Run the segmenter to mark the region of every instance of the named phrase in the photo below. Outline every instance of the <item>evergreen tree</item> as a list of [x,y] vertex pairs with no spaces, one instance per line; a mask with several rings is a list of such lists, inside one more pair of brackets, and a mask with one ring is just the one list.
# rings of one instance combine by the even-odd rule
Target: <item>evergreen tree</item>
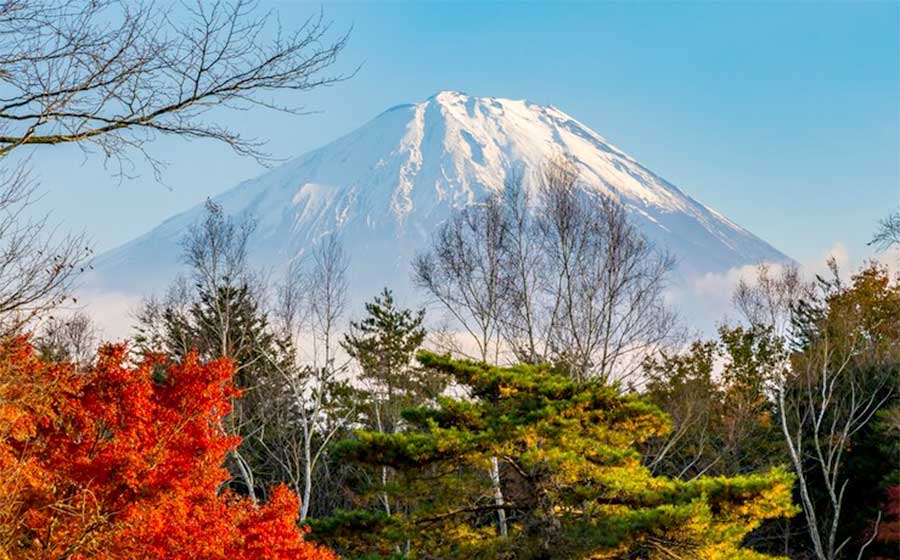
[[233,382],[242,395],[234,400],[231,413],[223,420],[228,434],[242,437],[241,445],[228,457],[227,466],[234,476],[232,486],[254,496],[273,484],[280,482],[273,474],[275,468],[267,463],[267,456],[257,435],[266,421],[268,403],[279,396],[281,391],[279,367],[283,368],[290,351],[288,343],[277,338],[269,327],[268,320],[247,283],[222,282],[212,288],[198,285],[190,303],[183,306],[167,305],[155,312],[144,311],[136,342],[142,351],[166,353],[174,362],[193,352],[206,361],[226,357],[234,367]]
[[[359,380],[366,386],[358,395],[359,419],[373,432],[393,434],[402,428],[402,409],[421,405],[436,398],[446,386],[445,377],[427,369],[416,367],[412,360],[427,334],[423,326],[425,310],[398,309],[390,290],[386,288],[366,306],[367,315],[362,321],[350,323],[350,332],[343,337],[342,346],[359,367]],[[387,492],[380,492],[377,497],[380,507],[388,516],[405,506],[394,501]],[[387,486],[394,475],[389,465],[376,465],[372,475],[380,481],[380,486]]]
[[[341,449],[347,458],[366,464],[391,466],[398,475],[388,484],[376,490],[407,506],[391,517],[358,511],[340,514],[315,526],[320,538],[351,554],[388,556],[399,551],[409,558],[575,559],[580,558],[765,558],[740,546],[745,535],[767,519],[791,514],[791,478],[784,470],[736,477],[700,477],[688,482],[652,476],[634,446],[669,429],[666,418],[657,408],[633,396],[622,396],[609,387],[577,381],[546,366],[498,367],[423,353],[418,358],[424,366],[450,376],[468,393],[462,398],[440,397],[436,407],[418,407],[402,413],[410,428],[394,435],[362,430],[355,439],[343,442]],[[500,457],[505,504],[497,506],[487,468],[491,457]],[[498,506],[508,512],[509,536],[497,536],[493,521]]]
[[228,455],[227,466],[233,475],[232,486],[254,498],[261,498],[264,488],[281,481],[274,473],[277,466],[270,465],[262,436],[272,432],[273,426],[267,426],[269,403],[284,392],[281,371],[286,367],[291,352],[290,341],[275,335],[263,306],[261,292],[247,263],[249,238],[255,227],[255,222],[246,216],[234,217],[227,215],[222,207],[208,200],[204,216],[190,227],[182,240],[182,258],[188,266],[191,280],[176,280],[164,301],[150,300],[145,302],[138,314],[138,334],[135,338],[138,349],[144,352],[161,352],[178,361],[194,351],[204,360],[227,358],[234,367],[234,385],[240,390],[240,397],[233,399],[232,411],[223,421],[227,434],[242,437],[242,444]]
[[417,311],[398,308],[391,291],[386,288],[370,302],[365,304],[367,316],[363,320],[350,323],[350,332],[343,337],[342,348],[358,363],[360,370],[359,378],[367,387],[371,428],[391,434],[399,429],[401,420],[400,413],[405,408],[422,404],[437,396],[445,387],[444,376],[436,376],[434,371],[418,367],[413,362],[415,353],[421,346],[426,334],[423,324],[425,312],[423,308]]

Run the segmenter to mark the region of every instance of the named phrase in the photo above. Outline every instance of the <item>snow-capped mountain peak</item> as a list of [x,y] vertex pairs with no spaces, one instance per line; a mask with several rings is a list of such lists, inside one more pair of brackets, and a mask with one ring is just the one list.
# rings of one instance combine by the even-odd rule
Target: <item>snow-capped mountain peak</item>
[[[549,159],[566,153],[578,166],[583,183],[614,197],[625,205],[647,236],[674,252],[685,274],[725,271],[732,267],[764,261],[788,261],[782,253],[672,185],[582,123],[553,106],[538,105],[525,100],[472,96],[456,91],[440,91],[422,102],[393,106],[351,133],[222,193],[214,198],[228,213],[253,215],[258,224],[250,248],[257,265],[278,270],[329,232],[338,231],[351,258],[351,282],[367,284],[351,288],[365,298],[385,284],[405,292],[411,257],[424,246],[431,232],[455,209],[481,199],[489,191],[501,189],[510,168],[536,169]],[[144,235],[96,259],[97,285],[106,289],[147,292],[160,289],[179,269],[178,242],[186,227],[202,215],[201,205],[174,217]]]

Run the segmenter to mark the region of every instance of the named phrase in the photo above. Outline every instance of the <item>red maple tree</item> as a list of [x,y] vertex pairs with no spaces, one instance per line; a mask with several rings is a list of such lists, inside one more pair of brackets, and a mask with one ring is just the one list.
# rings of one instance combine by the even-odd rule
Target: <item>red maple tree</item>
[[299,498],[285,487],[273,488],[266,504],[259,505],[222,487],[229,474],[222,468],[223,457],[240,442],[222,432],[222,419],[230,410],[230,399],[238,394],[231,381],[232,368],[226,360],[202,364],[192,355],[179,364],[165,366],[162,357],[150,357],[132,364],[123,344],[103,348],[95,366],[82,373],[66,363],[51,363],[40,359],[25,338],[0,342],[0,559],[62,559],[262,559],[329,560],[337,557],[329,550],[304,541],[304,531],[296,526]]

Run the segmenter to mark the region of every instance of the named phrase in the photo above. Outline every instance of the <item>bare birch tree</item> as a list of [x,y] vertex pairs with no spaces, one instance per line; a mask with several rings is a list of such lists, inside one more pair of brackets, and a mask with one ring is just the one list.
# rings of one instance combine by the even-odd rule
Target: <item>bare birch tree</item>
[[510,174],[504,187],[502,215],[504,234],[501,261],[506,285],[500,323],[504,342],[518,360],[528,362],[551,361],[568,366],[572,375],[582,379],[593,378],[605,382],[627,379],[639,369],[641,361],[667,344],[676,332],[676,317],[664,302],[664,290],[675,261],[665,252],[657,250],[632,224],[623,205],[580,184],[576,163],[564,158],[550,161],[534,173],[531,193],[524,185],[525,174],[517,170]]
[[[854,278],[854,286],[846,287],[841,283],[836,266],[832,260],[833,279],[820,282],[817,297],[810,305],[819,309],[810,315],[812,323],[804,330],[803,350],[794,355],[791,366],[777,386],[781,426],[789,455],[797,477],[802,508],[816,557],[822,560],[834,560],[845,556],[851,537],[839,539],[842,520],[849,514],[844,507],[852,480],[846,471],[847,456],[856,435],[892,397],[895,391],[896,369],[900,360],[898,345],[900,297],[881,297],[873,303],[871,287],[883,283],[884,273],[873,265]],[[817,503],[812,494],[814,484],[824,488],[825,503]],[[862,557],[869,540],[858,551],[858,557]],[[887,286],[884,295],[898,288]]]
[[534,200],[524,185],[524,169],[516,168],[509,173],[505,181],[502,200],[504,224],[507,233],[503,250],[505,264],[504,276],[507,284],[506,299],[503,306],[501,323],[503,339],[518,360],[525,363],[537,363],[548,359],[550,340],[541,307],[541,293],[546,291],[545,264],[540,236],[536,235],[533,213]]
[[504,258],[506,230],[500,198],[492,196],[475,205],[462,208],[453,214],[437,231],[429,250],[417,256],[413,264],[413,282],[454,317],[457,323],[471,338],[476,347],[478,359],[486,362],[498,355],[502,309],[507,299],[507,286]]
[[[195,333],[206,340],[195,340],[194,343],[212,350],[210,357],[226,357],[234,363],[236,384],[248,394],[253,391],[256,379],[250,379],[250,372],[264,357],[256,351],[260,343],[258,329],[250,328],[238,319],[243,312],[246,300],[255,296],[249,293],[250,273],[247,262],[247,244],[256,224],[249,217],[237,218],[226,215],[221,207],[207,200],[205,217],[189,228],[182,241],[183,259],[191,271],[191,275],[203,304],[194,303],[192,313],[197,325],[193,325]],[[230,433],[246,436],[248,428],[253,429],[252,406],[246,406],[247,394],[234,401],[231,413],[226,420]],[[230,455],[250,498],[257,499],[254,471],[242,448],[238,447]]]
[[287,340],[291,355],[282,363],[274,362],[279,376],[275,381],[265,423],[268,431],[259,435],[260,444],[265,447],[268,458],[278,466],[279,476],[284,478],[301,497],[300,521],[308,517],[313,498],[313,482],[319,465],[334,438],[346,427],[353,410],[342,403],[335,391],[343,388],[344,382],[341,378],[347,367],[346,360],[339,359],[337,342],[346,310],[347,290],[347,257],[338,238],[332,235],[322,240],[313,250],[310,259],[293,262],[277,291],[274,314],[280,335]]
[[815,557],[821,560],[834,560],[848,556],[862,558],[871,540],[862,543],[854,553],[849,550],[851,538],[840,537],[842,522],[851,513],[844,510],[853,481],[847,471],[848,455],[856,436],[895,393],[894,381],[900,357],[897,353],[898,314],[900,310],[900,300],[882,272],[874,264],[855,277],[853,286],[844,286],[833,258],[829,263],[831,278],[818,277],[816,284],[802,281],[796,267],[785,267],[778,271],[761,264],[754,282],[742,282],[735,293],[734,302],[750,323],[770,327],[780,336],[785,346],[792,345],[794,349],[771,374],[772,389],[777,406],[778,420],[787,454],[796,477],[803,517]]
[[542,276],[547,282],[537,306],[542,308],[551,359],[569,365],[573,376],[584,379],[593,378],[606,382],[628,379],[639,369],[643,358],[661,348],[673,335],[676,324],[675,316],[665,303],[664,292],[668,276],[675,263],[668,253],[656,249],[631,223],[622,204],[600,193],[586,190],[579,180],[576,164],[567,159],[549,161],[537,174],[538,200],[535,219],[544,257]]
[[267,318],[263,308],[265,289],[261,279],[254,275],[248,263],[248,243],[255,226],[254,221],[246,216],[228,216],[218,204],[208,200],[204,216],[189,227],[182,240],[182,258],[189,271],[188,279],[176,281],[165,299],[145,301],[138,311],[138,347],[147,350],[163,350],[173,359],[182,358],[187,352],[198,351],[203,359],[227,358],[233,363],[235,384],[242,392],[242,396],[233,400],[232,412],[226,417],[224,428],[228,433],[241,436],[245,441],[229,455],[229,466],[243,489],[254,499],[258,498],[253,464],[255,460],[248,436],[259,427],[256,416],[265,404],[259,386],[271,364],[265,348],[274,348],[276,343],[267,323]]
[[752,279],[741,278],[738,283],[732,296],[732,303],[750,325],[771,328],[775,335],[782,338],[789,337],[794,308],[803,297],[809,295],[812,285],[802,279],[799,267],[793,264],[775,265],[760,262]]

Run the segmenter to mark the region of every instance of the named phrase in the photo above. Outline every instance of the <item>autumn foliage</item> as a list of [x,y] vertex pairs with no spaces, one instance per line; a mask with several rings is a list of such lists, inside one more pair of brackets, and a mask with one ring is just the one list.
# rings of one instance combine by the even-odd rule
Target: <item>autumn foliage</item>
[[336,558],[330,551],[304,541],[304,531],[297,528],[298,497],[283,486],[272,490],[262,506],[222,488],[229,474],[221,467],[224,456],[240,442],[223,434],[221,423],[236,393],[231,382],[232,368],[225,359],[204,364],[191,355],[176,365],[163,366],[163,360],[151,357],[133,365],[124,346],[109,346],[102,350],[94,367],[80,373],[68,364],[42,361],[25,338],[0,343],[0,560],[11,559],[261,559],[326,560]]

